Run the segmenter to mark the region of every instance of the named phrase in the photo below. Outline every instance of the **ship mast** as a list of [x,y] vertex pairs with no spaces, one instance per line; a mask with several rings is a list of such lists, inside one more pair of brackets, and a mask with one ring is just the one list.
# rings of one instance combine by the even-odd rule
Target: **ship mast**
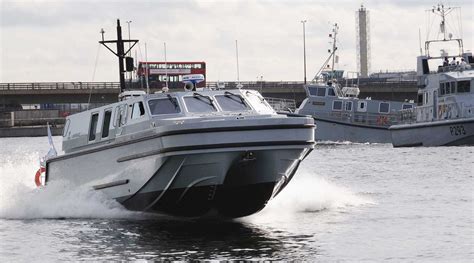
[[[125,89],[125,78],[124,61],[125,57],[135,45],[138,41],[139,40],[123,40],[122,37],[122,32],[119,19],[117,19],[117,39],[115,40],[104,40],[104,34],[106,32],[102,29],[100,32],[102,36],[102,41],[98,42],[103,45],[110,51],[115,55],[118,57],[119,67],[120,92],[123,92]],[[124,43],[127,43],[125,42],[131,43],[133,43],[125,53],[124,49]],[[106,45],[109,43],[115,43],[117,52],[116,52],[108,46]],[[132,59],[132,63],[133,65],[133,61]]]
[[[336,44],[336,40],[339,27],[338,26],[336,22],[334,25],[333,31],[332,29],[333,34],[332,38],[333,42],[332,49],[332,64],[331,69],[334,75],[334,68],[335,60],[336,56],[335,53],[337,49]],[[331,38],[331,35],[330,36]]]

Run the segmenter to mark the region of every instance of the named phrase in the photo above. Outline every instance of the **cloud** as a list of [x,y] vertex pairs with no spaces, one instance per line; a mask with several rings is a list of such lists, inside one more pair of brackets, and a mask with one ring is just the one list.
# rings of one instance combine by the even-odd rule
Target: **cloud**
[[[140,39],[140,45],[135,48],[140,60],[144,60],[144,43],[147,43],[149,61],[159,61],[164,59],[163,43],[167,42],[167,56],[169,61],[206,61],[209,80],[236,80],[235,39],[239,42],[240,76],[242,80],[254,80],[262,75],[265,80],[302,80],[303,74],[302,20],[306,18],[306,37],[308,77],[314,75],[328,56],[329,40],[327,36],[334,22],[340,25],[339,44],[340,67],[348,71],[356,71],[356,51],[355,12],[361,4],[350,1],[214,1],[105,1],[98,2],[90,0],[74,1],[0,1],[0,82],[45,81],[91,81],[94,70],[96,81],[117,81],[116,58],[102,47],[97,54],[100,28],[105,28],[107,39],[115,38],[115,19],[121,18],[124,36],[128,35],[126,20],[131,20],[131,37]],[[372,70],[415,69],[415,57],[419,54],[418,29],[425,27],[425,11],[433,5],[432,1],[374,1],[363,1],[370,13],[371,26]],[[459,1],[451,5],[463,7],[463,23],[466,49],[472,49],[473,22],[472,1]],[[94,64],[99,53],[97,69]]]

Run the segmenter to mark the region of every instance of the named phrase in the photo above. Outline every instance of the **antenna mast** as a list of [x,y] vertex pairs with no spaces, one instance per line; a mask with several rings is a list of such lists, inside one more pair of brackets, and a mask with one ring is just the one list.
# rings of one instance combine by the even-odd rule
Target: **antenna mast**
[[333,31],[332,29],[333,34],[332,41],[333,39],[332,54],[332,64],[331,69],[334,75],[334,71],[335,57],[336,57],[335,53],[337,49],[336,43],[336,39],[339,27],[338,26],[336,22],[334,25]]
[[[125,75],[124,65],[124,61],[125,55],[129,53],[129,52],[135,45],[138,41],[139,40],[123,40],[122,37],[122,32],[119,19],[117,19],[117,40],[104,40],[104,35],[105,31],[101,30],[102,37],[102,41],[98,42],[103,45],[110,51],[115,55],[118,57],[119,67],[120,92],[124,91],[126,86],[125,83],[125,78],[124,73]],[[124,43],[128,42],[126,43],[133,43],[125,53],[124,49]],[[115,43],[117,52],[116,52],[108,46],[106,45],[110,43]]]

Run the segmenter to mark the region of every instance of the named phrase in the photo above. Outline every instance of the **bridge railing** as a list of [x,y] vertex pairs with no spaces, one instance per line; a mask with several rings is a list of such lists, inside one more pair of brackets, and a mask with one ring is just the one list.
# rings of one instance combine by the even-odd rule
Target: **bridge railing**
[[34,83],[0,83],[0,90],[50,90],[71,89],[120,89],[120,84],[117,82],[38,82]]

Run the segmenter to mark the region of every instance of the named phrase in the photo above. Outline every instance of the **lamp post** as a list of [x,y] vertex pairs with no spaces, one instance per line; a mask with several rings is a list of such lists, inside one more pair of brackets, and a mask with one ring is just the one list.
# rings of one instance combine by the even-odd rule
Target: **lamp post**
[[304,84],[308,83],[307,82],[306,71],[306,55],[305,38],[305,22],[306,24],[307,20],[302,20],[301,22],[303,26],[303,40],[304,62]]

